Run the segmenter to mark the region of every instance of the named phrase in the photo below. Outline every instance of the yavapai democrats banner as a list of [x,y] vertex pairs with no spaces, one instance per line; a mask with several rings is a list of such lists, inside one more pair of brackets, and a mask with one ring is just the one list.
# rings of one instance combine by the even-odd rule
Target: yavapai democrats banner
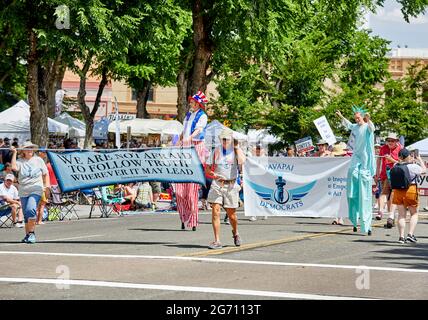
[[108,185],[145,181],[176,182],[191,182],[201,184],[205,184],[205,177],[203,167],[194,148],[164,148],[160,149],[153,149],[141,151],[129,151],[119,150],[103,152],[84,151],[62,152],[48,152],[48,156],[62,191],[67,192],[76,190]]
[[248,158],[244,166],[244,203],[246,216],[295,216],[318,217],[346,217],[348,213],[346,194],[346,178],[351,158],[307,158],[285,157],[254,157]]

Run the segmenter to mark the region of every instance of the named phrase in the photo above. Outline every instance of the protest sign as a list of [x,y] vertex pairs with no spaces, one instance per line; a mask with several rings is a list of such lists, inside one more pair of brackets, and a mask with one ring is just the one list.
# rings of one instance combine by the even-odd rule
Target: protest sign
[[336,138],[325,116],[323,116],[313,121],[317,129],[320,134],[322,139],[323,139],[330,145],[332,145],[336,143]]
[[67,192],[76,190],[108,185],[145,181],[176,182],[191,182],[205,185],[205,177],[203,167],[194,148],[191,148],[171,148],[153,149],[141,151],[129,151],[119,150],[103,152],[83,151],[61,152],[48,152],[48,156],[62,191]]
[[244,203],[246,216],[291,216],[314,217],[346,217],[348,213],[348,207],[346,194],[347,180],[347,173],[351,158],[306,158],[284,157],[249,157],[244,165]]
[[306,137],[295,141],[295,144],[297,153],[304,152],[308,152],[314,150],[314,148],[313,143],[311,137]]

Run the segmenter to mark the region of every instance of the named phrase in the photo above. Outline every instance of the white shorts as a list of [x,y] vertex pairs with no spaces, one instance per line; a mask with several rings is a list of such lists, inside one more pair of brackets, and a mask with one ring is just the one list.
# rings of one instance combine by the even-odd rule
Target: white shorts
[[230,183],[224,183],[224,185],[216,180],[213,180],[211,187],[208,194],[207,201],[214,204],[221,204],[225,208],[235,208],[235,209],[239,207],[239,192],[241,188],[236,182]]

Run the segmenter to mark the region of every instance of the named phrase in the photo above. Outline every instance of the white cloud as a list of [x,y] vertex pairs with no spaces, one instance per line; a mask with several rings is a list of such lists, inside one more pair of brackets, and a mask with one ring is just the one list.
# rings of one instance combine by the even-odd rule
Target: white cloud
[[[400,9],[399,8],[395,8],[391,10],[387,10],[384,8],[379,8],[376,13],[373,17],[382,21],[388,22],[401,23],[405,23],[407,24],[404,19],[403,15]],[[415,18],[411,17],[409,21],[411,25],[412,24],[427,24],[428,22],[428,17],[425,15],[421,15]]]

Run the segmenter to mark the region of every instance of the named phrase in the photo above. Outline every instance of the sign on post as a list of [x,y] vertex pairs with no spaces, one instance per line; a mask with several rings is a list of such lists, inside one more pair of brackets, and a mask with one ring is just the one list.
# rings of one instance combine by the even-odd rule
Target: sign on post
[[317,129],[320,134],[322,139],[326,141],[329,145],[332,145],[336,143],[336,138],[325,116],[323,116],[313,121]]
[[303,152],[305,153],[311,151],[315,149],[313,145],[313,143],[311,137],[306,137],[295,141],[295,144],[297,153]]

